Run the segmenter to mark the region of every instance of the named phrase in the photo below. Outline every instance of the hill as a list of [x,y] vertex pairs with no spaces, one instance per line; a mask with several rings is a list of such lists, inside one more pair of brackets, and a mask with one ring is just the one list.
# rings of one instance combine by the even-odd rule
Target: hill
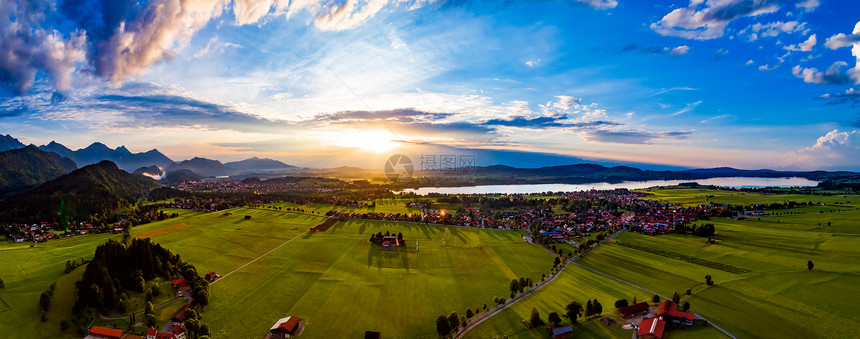
[[0,152],[10,150],[23,148],[26,146],[15,138],[8,134],[6,135],[0,135]]
[[171,173],[180,170],[188,170],[203,177],[228,176],[238,174],[241,170],[227,167],[219,161],[198,157],[192,159],[172,164],[167,167],[166,172]]
[[154,189],[162,186],[155,180],[123,171],[110,161],[102,162],[84,167],[45,183],[33,189],[9,197],[0,202],[0,221],[26,222],[31,221],[59,221],[61,213],[67,216],[70,220],[84,218],[94,214],[108,215],[128,206]]
[[117,147],[116,149],[112,149],[100,142],[96,142],[85,148],[74,151],[57,142],[53,141],[47,145],[39,146],[40,149],[56,153],[74,160],[78,166],[93,164],[106,160],[113,162],[120,168],[127,171],[132,171],[139,168],[155,165],[163,168],[174,162],[156,149],[145,152],[139,153],[132,153],[124,146]]
[[280,161],[275,160],[266,158],[262,158],[253,157],[245,160],[223,163],[227,167],[240,169],[255,170],[268,170],[285,169],[298,168],[295,166],[289,165]]
[[160,180],[167,185],[175,185],[182,182],[187,181],[199,181],[203,178],[201,176],[189,170],[185,169],[182,169],[174,171],[169,172]]
[[9,194],[29,189],[77,169],[75,163],[70,159],[60,156],[55,153],[43,151],[32,145],[22,148],[0,152],[0,188],[0,198]]

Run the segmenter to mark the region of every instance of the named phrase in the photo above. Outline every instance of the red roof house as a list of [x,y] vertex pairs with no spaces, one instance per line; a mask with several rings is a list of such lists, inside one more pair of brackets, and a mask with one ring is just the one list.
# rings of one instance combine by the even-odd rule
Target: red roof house
[[649,318],[643,320],[639,325],[639,329],[637,333],[637,338],[662,338],[665,326],[665,322],[658,318]]
[[692,325],[692,322],[695,318],[695,314],[691,312],[685,312],[677,310],[677,304],[670,300],[665,300],[659,307],[656,314],[666,321],[672,321],[676,323],[683,323],[687,325]]
[[173,286],[188,286],[189,284],[188,280],[184,278],[181,278],[174,280],[172,283]]
[[289,316],[284,318],[279,319],[270,329],[270,338],[289,338],[294,335],[298,332],[301,319],[297,317],[293,316]]
[[649,308],[648,302],[640,303],[624,307],[619,309],[619,313],[624,317],[629,317],[640,313],[647,312]]
[[89,334],[91,336],[97,338],[120,339],[123,335],[123,331],[118,329],[114,329],[96,326],[90,327]]

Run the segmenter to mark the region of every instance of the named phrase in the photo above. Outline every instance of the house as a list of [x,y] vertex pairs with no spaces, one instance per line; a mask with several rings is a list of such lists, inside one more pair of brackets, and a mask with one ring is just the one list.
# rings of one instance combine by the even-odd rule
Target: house
[[176,324],[170,332],[159,332],[152,326],[149,327],[146,334],[145,339],[185,339],[185,327],[181,324]]
[[624,307],[619,309],[621,316],[625,318],[637,315],[643,313],[647,312],[649,309],[649,305],[645,302],[640,303]]
[[372,331],[367,331],[366,330],[364,339],[381,339],[381,334],[380,332]]
[[641,321],[639,325],[639,329],[637,333],[637,338],[641,339],[662,338],[665,326],[665,322],[658,318],[649,318]]
[[661,303],[656,313],[658,317],[665,321],[669,322],[670,321],[677,324],[683,324],[688,326],[692,325],[693,321],[695,318],[695,314],[691,312],[685,312],[677,310],[677,304],[670,300],[667,300]]
[[92,326],[89,331],[87,338],[94,338],[119,339],[123,337],[123,331],[118,329],[107,328],[98,326]]
[[280,319],[270,328],[269,337],[278,339],[283,338],[289,338],[295,335],[299,331],[301,319],[297,317],[293,316],[288,316]]
[[208,272],[210,273],[206,274],[205,279],[211,283],[211,282],[215,282],[213,281],[220,276],[214,272]]
[[172,285],[175,287],[181,287],[188,286],[189,284],[188,280],[184,278],[180,278],[172,281]]
[[184,322],[184,321],[186,317],[186,312],[188,309],[192,309],[196,307],[196,305],[192,303],[189,303],[180,308],[174,316],[172,321],[181,322],[179,323]]
[[550,329],[550,333],[553,339],[562,339],[571,338],[573,334],[573,330],[571,326],[567,326],[565,327],[560,327],[552,329]]

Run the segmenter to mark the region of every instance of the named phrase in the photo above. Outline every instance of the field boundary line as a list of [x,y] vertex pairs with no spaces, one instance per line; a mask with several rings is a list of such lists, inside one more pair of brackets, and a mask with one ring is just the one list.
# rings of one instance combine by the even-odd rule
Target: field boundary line
[[[572,263],[575,265],[597,274],[614,280],[619,282],[641,290],[661,297],[667,300],[672,300],[670,298],[628,282],[604,273],[582,265],[577,263]],[[735,339],[737,338],[731,334],[727,331],[718,326],[712,322],[701,316],[700,314],[696,313],[696,318],[704,320],[708,322],[708,324],[721,332],[730,338]]]
[[307,230],[282,243],[276,247],[263,254],[252,260],[242,265],[230,272],[222,276],[209,285],[213,285],[218,282],[247,266],[268,255],[294,240],[299,237],[309,232]]

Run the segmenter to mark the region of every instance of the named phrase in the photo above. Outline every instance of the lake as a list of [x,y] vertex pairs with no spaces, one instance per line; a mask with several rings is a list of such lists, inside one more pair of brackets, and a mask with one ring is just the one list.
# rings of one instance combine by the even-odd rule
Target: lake
[[724,187],[737,188],[784,187],[815,187],[819,182],[804,178],[796,177],[770,178],[738,177],[683,180],[666,180],[632,181],[616,183],[560,184],[530,184],[496,185],[450,187],[423,187],[416,189],[406,189],[402,192],[413,192],[420,195],[425,195],[429,193],[460,194],[489,194],[493,193],[510,194],[522,194],[548,192],[595,190],[610,190],[622,188],[631,189],[639,189],[657,186],[671,186],[686,182],[696,182],[702,185],[711,185]]

